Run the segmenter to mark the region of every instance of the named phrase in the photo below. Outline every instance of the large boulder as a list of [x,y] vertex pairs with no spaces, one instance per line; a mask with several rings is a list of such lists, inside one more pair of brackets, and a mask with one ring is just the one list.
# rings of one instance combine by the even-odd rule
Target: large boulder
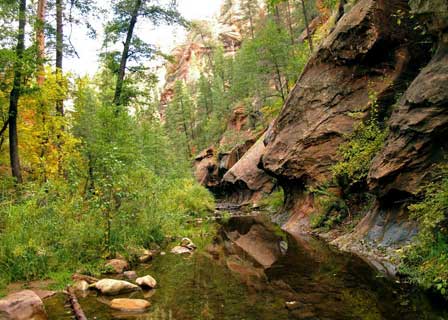
[[[273,190],[275,183],[274,179],[257,166],[265,150],[264,141],[266,134],[265,132],[258,140],[242,157],[239,161],[231,167],[229,171],[224,175],[223,180],[230,192],[238,193],[240,195],[245,193],[240,192],[241,189],[250,191],[249,196],[250,200],[256,201],[262,197],[263,193],[269,193]],[[241,203],[243,199],[238,199]]]
[[0,299],[0,319],[9,320],[47,320],[47,315],[42,301],[37,294],[30,290],[24,290],[19,292],[13,293],[2,299]]
[[332,177],[330,167],[339,160],[337,149],[353,131],[355,123],[360,120],[352,116],[356,112],[360,118],[367,118],[372,101],[369,95],[374,91],[378,98],[383,101],[392,98],[400,78],[406,70],[410,57],[405,28],[400,26],[390,17],[399,9],[405,10],[407,1],[401,0],[388,1],[360,0],[350,12],[342,17],[335,29],[325,40],[319,49],[310,60],[274,124],[272,133],[265,141],[267,145],[262,160],[263,167],[272,174],[285,180],[321,183]]
[[448,41],[445,43],[441,43],[438,51],[431,62],[426,66],[408,88],[393,113],[390,120],[390,133],[382,150],[374,160],[369,175],[369,182],[372,188],[376,189],[380,197],[394,196],[395,200],[401,200],[396,197],[408,197],[416,194],[421,186],[430,180],[431,168],[436,163],[444,160],[444,153],[448,146],[446,138],[448,134]]
[[105,295],[116,295],[124,293],[133,292],[131,291],[139,290],[139,287],[136,285],[126,281],[111,279],[102,279],[92,285],[95,288]]
[[195,175],[197,181],[202,185],[210,189],[213,189],[219,187],[220,179],[218,169],[219,165],[218,163],[217,154],[216,150],[212,147],[204,150],[196,157],[194,161]]
[[238,105],[233,110],[227,123],[226,130],[222,136],[217,147],[210,147],[204,150],[197,155],[194,161],[194,165],[196,180],[201,184],[217,194],[222,194],[222,179],[224,174],[236,164],[257,140],[260,134],[254,131],[250,124],[260,117],[257,113],[248,114],[244,106]]
[[237,145],[227,152],[222,152],[218,154],[219,166],[219,172],[221,176],[222,176],[238,162],[244,155],[254,144],[257,140],[249,138],[249,139],[242,143]]

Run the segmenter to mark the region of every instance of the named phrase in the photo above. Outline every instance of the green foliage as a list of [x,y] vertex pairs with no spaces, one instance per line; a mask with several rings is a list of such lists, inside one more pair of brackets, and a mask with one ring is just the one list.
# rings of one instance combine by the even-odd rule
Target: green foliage
[[78,79],[73,95],[74,109],[69,118],[70,122],[64,135],[69,135],[77,144],[77,153],[63,154],[64,168],[58,175],[58,170],[45,181],[38,175],[23,186],[19,193],[15,192],[14,185],[9,179],[2,177],[0,187],[0,278],[2,283],[19,280],[53,277],[62,285],[67,277],[63,275],[80,270],[90,273],[100,272],[105,258],[118,253],[126,255],[134,248],[143,247],[148,248],[154,243],[163,243],[166,234],[181,233],[188,219],[206,214],[214,206],[212,196],[192,179],[189,164],[176,156],[173,145],[150,108],[136,113],[118,112],[101,99],[108,88],[98,92],[98,84],[86,79]]
[[310,226],[313,228],[320,228],[331,229],[335,225],[340,223],[347,216],[348,212],[348,208],[344,200],[333,192],[331,192],[328,186],[323,186],[319,188],[311,188],[310,191],[314,196],[314,202],[316,207],[314,212],[310,215]]
[[259,204],[261,207],[265,207],[269,210],[273,212],[276,212],[281,209],[284,203],[284,193],[282,188],[278,188],[270,194],[266,196],[261,200]]
[[[187,83],[176,83],[174,87],[174,96],[166,111],[166,128],[168,133],[178,145],[178,149],[189,158],[198,152],[212,145],[217,145],[225,131],[232,109],[239,107],[244,107],[250,120],[245,129],[257,130],[266,126],[277,114],[291,89],[304,67],[309,56],[309,51],[304,44],[292,44],[289,34],[284,25],[279,25],[270,17],[259,21],[254,18],[252,23],[257,26],[254,30],[254,36],[250,35],[244,39],[242,47],[234,57],[225,54],[222,45],[210,39],[211,32],[206,24],[193,23],[190,37],[213,49],[205,55],[203,63],[196,61],[191,63],[202,72],[197,81],[191,81]],[[242,142],[237,134],[230,132],[234,136],[224,140],[228,142],[223,148],[227,150]],[[246,19],[252,19],[248,16],[255,10],[253,1],[243,2],[246,9]]]
[[367,176],[371,162],[376,154],[380,151],[388,134],[388,130],[382,127],[378,118],[378,106],[374,97],[371,97],[372,105],[370,112],[369,120],[359,122],[355,127],[353,133],[346,137],[348,141],[340,146],[338,152],[342,160],[333,166],[332,170],[335,177],[338,181],[344,185],[352,185],[363,181]]
[[423,197],[421,201],[409,206],[412,217],[418,220],[420,229],[416,243],[405,251],[405,257],[401,266],[401,271],[409,275],[412,281],[421,285],[426,288],[434,288],[448,299],[448,165],[444,164],[440,168],[433,182],[427,185],[423,191]]

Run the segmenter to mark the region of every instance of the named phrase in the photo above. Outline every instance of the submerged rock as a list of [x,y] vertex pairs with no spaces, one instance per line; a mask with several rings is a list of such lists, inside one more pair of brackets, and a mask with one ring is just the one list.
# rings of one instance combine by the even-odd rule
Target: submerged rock
[[154,288],[157,286],[157,282],[152,276],[148,275],[136,279],[136,283],[141,287]]
[[108,295],[115,295],[130,292],[135,290],[139,290],[139,287],[137,285],[130,283],[126,281],[111,279],[104,279],[100,280],[94,284],[92,286],[98,290],[103,294]]
[[47,315],[42,301],[36,293],[30,290],[24,290],[14,293],[13,293],[2,299],[0,299],[0,319],[5,320],[47,320]]
[[140,263],[146,263],[152,260],[153,259],[153,255],[151,254],[147,254],[140,256],[138,259]]
[[112,271],[112,273],[118,273],[116,274],[122,273],[127,270],[129,269],[129,265],[127,261],[122,259],[112,259],[105,264],[105,267],[111,269]]
[[139,299],[131,299],[121,298],[119,299],[113,299],[110,304],[110,307],[117,310],[128,312],[141,312],[145,311],[149,308],[151,304],[147,300]]
[[131,280],[136,279],[137,277],[137,273],[134,271],[125,271],[123,274],[125,277]]

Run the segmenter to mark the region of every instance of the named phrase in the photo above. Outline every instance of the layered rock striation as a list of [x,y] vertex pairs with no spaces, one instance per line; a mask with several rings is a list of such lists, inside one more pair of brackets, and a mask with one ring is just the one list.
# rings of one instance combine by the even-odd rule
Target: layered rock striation
[[432,169],[440,162],[445,161],[446,139],[448,128],[448,72],[446,22],[440,15],[447,15],[448,9],[428,6],[426,1],[410,1],[415,13],[423,14],[434,37],[437,50],[428,63],[429,49],[421,44],[415,31],[415,21],[401,21],[405,17],[411,16],[407,1],[361,0],[339,20],[334,30],[324,41],[310,60],[274,124],[272,133],[265,138],[266,147],[259,166],[276,178],[285,190],[286,200],[284,227],[294,233],[309,231],[309,216],[315,209],[316,203],[308,188],[324,184],[332,179],[332,168],[340,159],[339,147],[353,132],[360,119],[368,119],[373,102],[379,109],[379,113],[389,131],[384,145],[372,162],[365,164],[369,169],[367,190],[376,195],[375,203],[352,232],[336,239],[334,243],[348,250],[361,251],[366,241],[371,247],[396,248],[408,243],[418,231],[416,223],[409,218],[407,207],[415,198],[421,187],[430,181]]

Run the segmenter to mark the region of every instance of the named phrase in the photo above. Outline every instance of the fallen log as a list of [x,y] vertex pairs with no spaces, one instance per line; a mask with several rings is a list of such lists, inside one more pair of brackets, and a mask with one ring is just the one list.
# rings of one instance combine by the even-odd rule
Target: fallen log
[[97,282],[98,280],[97,278],[85,275],[75,273],[75,274],[72,275],[72,280],[76,281],[80,281],[83,280],[90,284]]
[[69,301],[73,311],[76,320],[87,320],[87,318],[84,313],[72,288],[68,288],[67,293],[69,297]]

